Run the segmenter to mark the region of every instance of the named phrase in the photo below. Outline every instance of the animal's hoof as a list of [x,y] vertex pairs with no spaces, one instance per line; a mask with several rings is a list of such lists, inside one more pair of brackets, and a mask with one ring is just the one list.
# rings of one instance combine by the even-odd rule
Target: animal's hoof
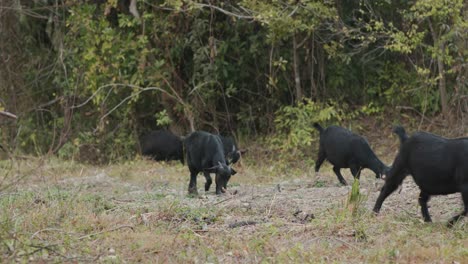
[[189,189],[189,191],[188,195],[192,197],[194,197],[198,196],[198,191],[195,189]]

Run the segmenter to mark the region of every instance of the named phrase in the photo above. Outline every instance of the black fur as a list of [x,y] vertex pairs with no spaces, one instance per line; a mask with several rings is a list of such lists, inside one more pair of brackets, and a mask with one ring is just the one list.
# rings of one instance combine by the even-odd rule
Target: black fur
[[142,136],[141,143],[142,155],[149,156],[158,161],[179,160],[182,164],[184,163],[183,146],[181,138],[178,137],[168,130],[157,130],[151,132],[143,137]]
[[400,150],[395,159],[392,167],[388,174],[379,196],[373,210],[378,214],[384,201],[389,195],[397,189],[407,175],[411,174],[414,180],[420,189],[419,203],[421,207],[421,212],[426,222],[431,222],[431,218],[428,211],[427,203],[431,195],[443,195],[460,192],[464,203],[464,211],[450,220],[448,225],[453,225],[458,219],[468,214],[468,138],[447,139],[430,133],[422,132],[418,132],[408,137],[402,127],[398,127],[393,130],[399,136],[401,143]]
[[230,164],[234,164],[240,159],[241,155],[239,150],[235,141],[232,137],[228,137],[219,135],[220,138],[222,142],[225,156],[227,164],[230,165]]
[[394,133],[399,137],[400,141],[400,145],[402,145],[408,138],[408,137],[405,130],[402,126],[396,126],[393,130]]
[[357,135],[346,129],[338,126],[331,126],[325,129],[321,127],[318,123],[314,123],[314,127],[320,132],[320,143],[318,156],[315,167],[317,173],[326,158],[333,166],[333,170],[342,184],[346,185],[347,183],[340,172],[340,168],[350,168],[353,177],[359,179],[361,170],[364,168],[368,168],[374,172],[378,179],[390,169],[387,166],[381,162],[372,150],[367,141],[361,136]]

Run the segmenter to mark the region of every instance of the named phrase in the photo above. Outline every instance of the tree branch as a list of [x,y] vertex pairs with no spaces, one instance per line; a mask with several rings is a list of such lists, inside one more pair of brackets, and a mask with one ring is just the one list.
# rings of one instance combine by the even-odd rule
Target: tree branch
[[10,118],[17,119],[17,116],[9,112],[5,111],[0,111],[0,115],[2,115]]

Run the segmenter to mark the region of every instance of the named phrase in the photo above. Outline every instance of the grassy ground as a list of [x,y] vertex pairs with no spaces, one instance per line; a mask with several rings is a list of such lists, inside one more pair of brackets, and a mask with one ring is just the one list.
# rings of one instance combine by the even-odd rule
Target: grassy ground
[[[7,161],[2,162],[3,175],[8,172],[11,179],[22,175],[23,180],[0,193],[0,257],[3,261],[34,262],[54,261],[59,262],[178,262],[208,263],[265,262],[328,262],[345,263],[370,262],[387,263],[391,262],[432,263],[468,263],[468,220],[463,220],[451,229],[445,227],[446,221],[462,209],[459,194],[435,198],[430,201],[434,224],[422,223],[417,202],[418,190],[409,178],[405,183],[400,194],[395,193],[386,200],[380,215],[374,216],[370,211],[383,181],[374,178],[369,171],[364,171],[361,182],[362,199],[356,206],[347,203],[351,186],[341,187],[327,164],[317,176],[311,168],[296,170],[278,170],[275,165],[256,165],[247,159],[235,169],[239,172],[228,185],[229,194],[216,196],[213,189],[206,194],[202,189],[205,180],[200,175],[198,184],[200,197],[187,197],[188,169],[179,163],[166,164],[140,160],[102,167],[96,167],[53,159],[30,159],[17,161],[11,169]],[[350,174],[346,170],[345,177],[351,182]]]

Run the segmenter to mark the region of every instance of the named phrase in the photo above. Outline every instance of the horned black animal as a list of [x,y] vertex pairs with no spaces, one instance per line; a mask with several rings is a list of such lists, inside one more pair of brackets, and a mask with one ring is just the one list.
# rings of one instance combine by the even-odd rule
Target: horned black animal
[[205,191],[208,191],[212,183],[212,179],[209,173],[215,173],[216,190],[216,194],[220,194],[224,192],[227,187],[227,184],[231,176],[236,174],[236,171],[227,164],[225,157],[223,144],[220,137],[203,131],[195,131],[186,137],[183,142],[185,147],[188,167],[190,171],[190,181],[188,190],[190,194],[197,194],[197,175],[202,171],[206,179],[205,187]]

